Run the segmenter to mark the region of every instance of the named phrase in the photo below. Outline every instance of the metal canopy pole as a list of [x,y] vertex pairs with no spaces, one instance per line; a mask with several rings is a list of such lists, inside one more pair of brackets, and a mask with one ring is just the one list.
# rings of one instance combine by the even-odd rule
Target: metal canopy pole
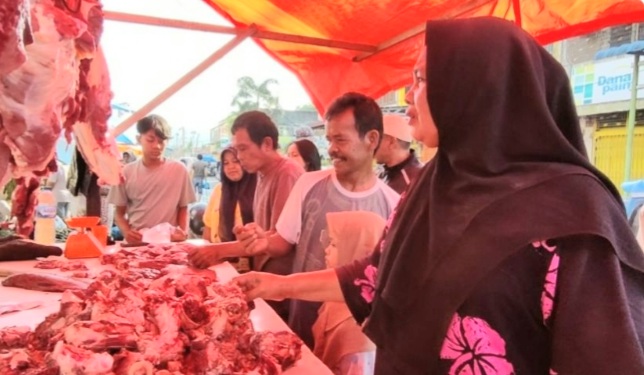
[[[353,58],[353,62],[360,62],[390,48],[402,42],[421,34],[425,32],[426,23],[422,23],[388,40],[383,42],[376,46],[375,50],[371,51],[367,51],[358,55]],[[465,15],[476,9],[479,9],[491,2],[488,0],[471,0],[468,2],[469,8],[456,11],[444,15],[438,19],[445,19],[460,18]]]
[[639,74],[639,69],[640,53],[638,52],[633,54],[634,56],[634,62],[631,83],[631,94],[629,110],[627,122],[626,150],[625,161],[625,167],[624,182],[629,181],[631,176],[632,154],[635,121],[636,115],[636,106],[638,90]]
[[252,25],[212,54],[190,71],[183,76],[146,104],[130,116],[123,121],[111,131],[112,136],[115,138],[163,102],[182,88],[224,56],[248,37],[253,35],[256,31],[255,25]]
[[[246,31],[247,28],[238,28],[172,19],[110,11],[104,11],[104,16],[106,20],[155,26],[170,27],[174,28],[208,32],[238,35]],[[371,45],[312,37],[260,30],[256,30],[252,37],[258,39],[262,39],[310,45],[372,53],[376,51],[376,46]]]

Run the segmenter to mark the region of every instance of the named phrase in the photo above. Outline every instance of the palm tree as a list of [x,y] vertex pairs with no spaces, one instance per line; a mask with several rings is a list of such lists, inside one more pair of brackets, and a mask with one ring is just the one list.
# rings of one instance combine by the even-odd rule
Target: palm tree
[[252,77],[245,76],[238,79],[237,83],[238,91],[234,97],[231,104],[237,108],[239,112],[263,108],[263,109],[272,110],[279,108],[279,98],[274,95],[269,89],[269,85],[274,84],[278,84],[277,80],[271,78],[267,79],[257,86],[257,84]]

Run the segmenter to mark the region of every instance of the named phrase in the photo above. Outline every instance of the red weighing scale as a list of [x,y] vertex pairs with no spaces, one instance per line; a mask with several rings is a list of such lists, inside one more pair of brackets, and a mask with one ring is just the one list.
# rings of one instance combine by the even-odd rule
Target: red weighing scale
[[99,225],[100,217],[76,217],[67,220],[68,226],[75,231],[69,235],[65,245],[64,256],[69,259],[84,258],[95,258],[101,256],[107,245],[107,227],[103,225]]

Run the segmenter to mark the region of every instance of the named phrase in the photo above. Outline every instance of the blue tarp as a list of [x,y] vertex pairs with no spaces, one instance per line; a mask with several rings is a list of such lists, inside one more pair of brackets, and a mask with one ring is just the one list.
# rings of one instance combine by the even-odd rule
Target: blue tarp
[[640,193],[644,194],[644,179],[639,180],[631,181],[630,181],[622,183],[622,187],[624,191],[630,194]]
[[644,41],[637,41],[635,42],[622,44],[622,45],[598,51],[595,55],[596,60],[628,54],[644,54]]
[[133,143],[125,134],[120,134],[115,138],[116,143],[121,144],[130,145],[134,145],[134,141]]
[[627,217],[631,218],[632,215],[637,207],[644,203],[644,179],[639,180],[624,182],[622,185],[623,190],[627,193],[627,195],[624,200],[624,204],[626,209]]
[[208,162],[216,162],[216,158],[213,155],[209,154],[204,154],[206,155],[202,155],[203,161]]

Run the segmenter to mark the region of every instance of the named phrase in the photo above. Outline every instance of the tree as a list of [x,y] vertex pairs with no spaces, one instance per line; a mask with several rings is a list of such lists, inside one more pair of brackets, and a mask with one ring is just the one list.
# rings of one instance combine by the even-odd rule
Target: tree
[[279,108],[279,98],[274,95],[270,90],[269,86],[273,84],[278,84],[277,80],[270,78],[262,82],[258,85],[252,77],[245,76],[238,79],[237,83],[238,91],[232,100],[231,105],[236,107],[238,113],[250,110],[265,109],[271,111]]
[[305,103],[307,104],[303,104],[296,107],[296,110],[306,110],[317,111],[316,107],[311,103]]

